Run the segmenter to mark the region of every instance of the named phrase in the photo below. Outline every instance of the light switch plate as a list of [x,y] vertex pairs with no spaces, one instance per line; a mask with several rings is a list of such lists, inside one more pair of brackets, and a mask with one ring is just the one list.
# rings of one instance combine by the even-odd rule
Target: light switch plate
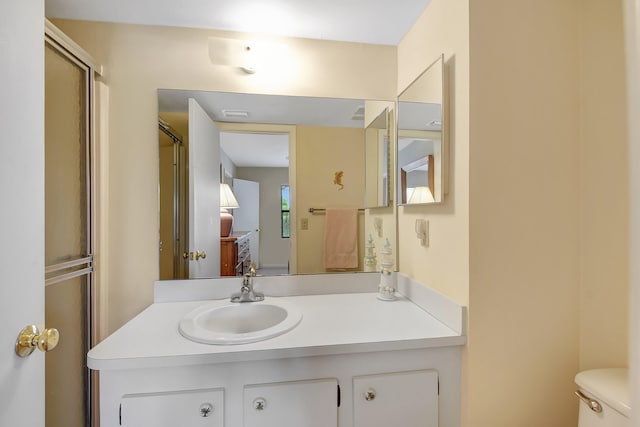
[[429,247],[429,222],[424,219],[416,219],[415,224],[415,228],[416,236],[421,242],[421,246]]

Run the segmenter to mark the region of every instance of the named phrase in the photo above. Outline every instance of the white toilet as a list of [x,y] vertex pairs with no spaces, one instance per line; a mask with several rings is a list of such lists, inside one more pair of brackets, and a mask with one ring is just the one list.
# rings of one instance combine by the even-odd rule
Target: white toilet
[[631,427],[630,412],[630,394],[628,374],[628,369],[599,369],[584,371],[577,374],[574,381],[578,386],[576,394],[580,399],[579,418],[578,427]]

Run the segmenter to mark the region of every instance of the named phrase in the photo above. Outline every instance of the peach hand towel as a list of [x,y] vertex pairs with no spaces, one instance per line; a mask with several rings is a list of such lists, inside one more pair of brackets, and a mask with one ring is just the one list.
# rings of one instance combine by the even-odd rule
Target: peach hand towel
[[345,269],[358,267],[358,247],[357,243],[358,231],[358,225],[357,221],[358,209],[354,208],[344,208],[340,209],[326,209],[324,237],[324,269]]

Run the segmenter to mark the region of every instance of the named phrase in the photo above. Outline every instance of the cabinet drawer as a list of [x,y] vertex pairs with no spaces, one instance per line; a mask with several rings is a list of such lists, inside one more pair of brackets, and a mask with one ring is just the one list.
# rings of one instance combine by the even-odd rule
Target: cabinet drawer
[[248,273],[250,269],[251,265],[250,248],[248,239],[245,239],[243,245],[239,246],[243,249],[238,251],[238,264],[236,267],[236,271],[240,271],[240,275],[244,275]]
[[120,409],[120,425],[127,427],[142,427],[146,426],[161,427],[222,427],[224,423],[224,389],[203,389],[199,390],[174,392],[139,394],[129,394],[122,397]]
[[239,254],[249,250],[249,240],[250,239],[246,238],[241,240],[237,242],[238,248],[238,252]]
[[237,258],[239,262],[243,262],[248,258],[250,257],[250,253],[248,249],[248,248],[243,251],[238,253]]

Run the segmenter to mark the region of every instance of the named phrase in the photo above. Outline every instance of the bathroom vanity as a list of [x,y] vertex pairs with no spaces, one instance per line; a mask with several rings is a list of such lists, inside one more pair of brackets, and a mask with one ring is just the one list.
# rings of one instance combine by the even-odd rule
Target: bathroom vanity
[[267,295],[263,303],[280,302],[294,306],[302,313],[302,320],[288,332],[262,341],[230,345],[201,344],[181,336],[178,325],[185,316],[202,305],[228,305],[228,296],[239,289],[243,280],[236,278],[159,282],[155,286],[155,303],[90,351],[88,357],[89,368],[100,372],[100,421],[102,427],[182,426],[272,427],[387,426],[459,427],[460,383],[460,353],[465,341],[465,308],[398,274],[399,298],[393,302],[376,299],[379,275],[358,273],[312,276],[256,277],[255,288]]

